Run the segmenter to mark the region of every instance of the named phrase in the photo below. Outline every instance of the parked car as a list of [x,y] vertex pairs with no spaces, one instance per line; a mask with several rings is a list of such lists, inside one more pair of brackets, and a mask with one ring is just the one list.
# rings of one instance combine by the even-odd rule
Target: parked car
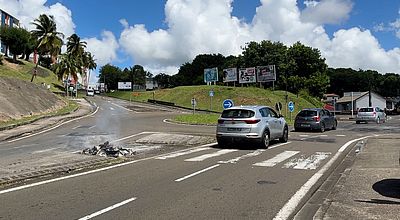
[[94,96],[94,90],[92,89],[88,89],[86,95],[89,96]]
[[382,122],[384,123],[386,120],[386,115],[383,109],[381,109],[378,107],[364,107],[359,109],[356,117],[356,123],[359,124],[360,122],[364,122],[368,123],[369,121],[374,122],[376,122],[378,125],[381,121]]
[[337,120],[333,113],[325,109],[317,108],[307,108],[309,109],[304,109],[299,112],[296,117],[294,125],[295,131],[304,130],[318,130],[322,132],[323,132],[327,129],[330,129],[335,130],[337,127]]
[[244,141],[252,141],[265,148],[269,146],[271,140],[278,139],[282,142],[287,142],[288,138],[288,126],[284,118],[276,112],[271,107],[265,106],[238,106],[236,107],[232,107],[224,110],[218,120],[216,135],[217,141],[219,146],[224,147],[229,143]]

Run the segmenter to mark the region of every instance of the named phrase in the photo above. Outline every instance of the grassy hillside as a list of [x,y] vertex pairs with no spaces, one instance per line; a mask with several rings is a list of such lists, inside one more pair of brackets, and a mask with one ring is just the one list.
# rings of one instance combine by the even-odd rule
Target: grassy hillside
[[[0,67],[0,77],[6,77],[17,78],[26,81],[31,81],[32,73],[35,67],[35,64],[22,60],[18,60],[20,64],[16,64],[9,62],[5,59],[1,62],[3,63]],[[58,92],[62,91],[62,84],[57,78],[55,74],[49,70],[39,66],[38,69],[37,76],[34,80],[34,84],[40,84],[44,83],[51,86],[50,90],[54,92]]]
[[[154,93],[154,98],[157,100],[172,102],[179,106],[187,107],[191,108],[191,99],[194,98],[197,100],[197,109],[210,110],[210,99],[209,92],[212,88],[214,92],[214,96],[212,100],[212,110],[220,112],[223,110],[222,102],[226,99],[232,99],[235,105],[266,105],[274,107],[276,102],[280,102],[285,105],[285,91],[274,91],[251,87],[236,87],[214,86],[187,86],[170,89],[156,90]],[[153,95],[153,91],[139,92],[127,92],[118,91],[109,94],[110,96],[127,100],[146,102],[149,99],[153,99]],[[295,113],[297,113],[299,109],[310,107],[321,107],[322,103],[317,100],[310,97],[298,97],[292,93],[288,93],[288,100],[295,102]],[[281,112],[285,115],[285,109]]]

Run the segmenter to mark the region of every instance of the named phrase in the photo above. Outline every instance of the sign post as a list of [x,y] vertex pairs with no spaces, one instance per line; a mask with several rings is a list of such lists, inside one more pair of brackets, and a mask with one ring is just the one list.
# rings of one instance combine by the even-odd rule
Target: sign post
[[195,110],[197,103],[196,99],[194,98],[191,99],[191,104],[193,108],[193,114],[195,114]]
[[210,101],[210,111],[212,111],[212,99],[214,95],[214,91],[212,90],[209,91]]
[[291,100],[288,104],[288,108],[290,112],[290,121],[292,121],[292,113],[294,110],[295,106],[293,102]]

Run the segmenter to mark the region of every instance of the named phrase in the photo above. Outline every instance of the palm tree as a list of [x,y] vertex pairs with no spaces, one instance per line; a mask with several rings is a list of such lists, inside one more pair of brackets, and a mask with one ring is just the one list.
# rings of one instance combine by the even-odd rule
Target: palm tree
[[[68,55],[69,54],[62,54],[60,57],[59,61],[55,64],[53,66],[53,70],[57,76],[60,81],[65,79],[69,79],[70,76],[72,76],[76,82],[77,80],[77,74],[75,74],[79,71],[80,67],[76,61],[73,57]],[[68,82],[66,86],[67,88],[65,89],[68,89]],[[68,96],[68,91],[67,94]]]
[[[36,30],[32,30],[32,34],[38,39],[38,43],[36,47],[39,54],[39,57],[43,55],[48,54],[52,57],[54,63],[60,53],[63,43],[62,38],[64,37],[62,33],[58,32],[55,21],[53,16],[48,16],[45,14],[41,14],[32,24],[36,26]],[[32,82],[36,74],[37,69],[38,65],[38,61],[34,72],[32,76],[31,81]]]
[[[84,54],[86,46],[86,42],[82,41],[81,41],[80,37],[76,34],[72,34],[71,36],[67,38],[68,42],[67,43],[67,55],[68,55],[70,59],[75,60],[75,65],[79,67],[77,71],[71,74],[76,79],[78,78],[78,72],[80,72],[82,77],[82,73],[85,73],[84,62],[84,58],[85,60]],[[78,86],[77,80],[75,80],[75,85],[77,90],[77,84]]]
[[96,69],[97,68],[97,64],[96,63],[93,55],[89,52],[84,51],[82,58],[83,63],[83,67],[85,74],[87,70],[89,70],[89,74],[87,78],[87,82],[89,85],[90,75],[90,70]]

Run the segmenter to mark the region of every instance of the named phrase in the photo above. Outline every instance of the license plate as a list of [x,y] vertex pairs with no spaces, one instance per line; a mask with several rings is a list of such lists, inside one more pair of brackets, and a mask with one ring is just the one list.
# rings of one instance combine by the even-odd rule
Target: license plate
[[241,128],[227,128],[228,131],[241,131]]
[[310,125],[308,124],[301,124],[301,127],[310,127]]

